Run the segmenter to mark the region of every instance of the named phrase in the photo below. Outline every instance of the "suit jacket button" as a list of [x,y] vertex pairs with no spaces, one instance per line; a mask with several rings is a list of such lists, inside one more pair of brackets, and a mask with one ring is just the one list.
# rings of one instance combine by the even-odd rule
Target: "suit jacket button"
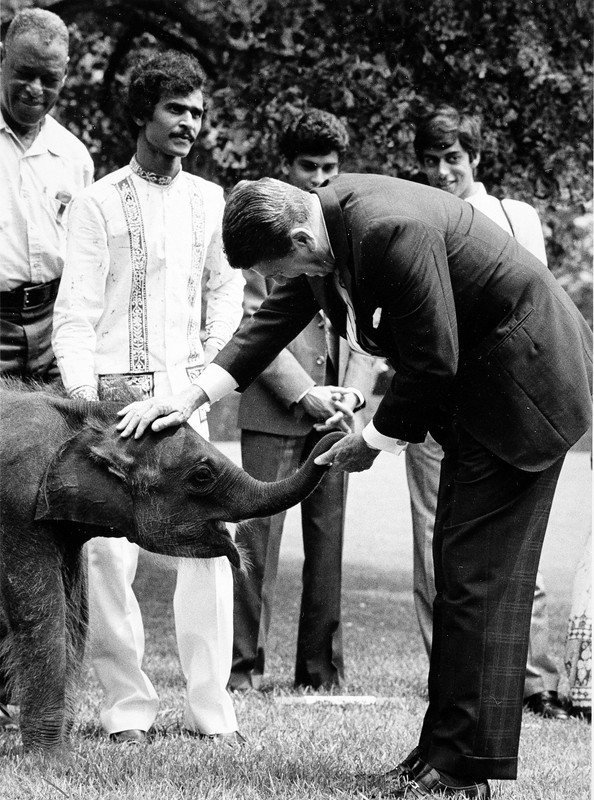
[[320,356],[316,358],[316,363],[319,365],[321,365],[325,363],[325,359],[322,357]]

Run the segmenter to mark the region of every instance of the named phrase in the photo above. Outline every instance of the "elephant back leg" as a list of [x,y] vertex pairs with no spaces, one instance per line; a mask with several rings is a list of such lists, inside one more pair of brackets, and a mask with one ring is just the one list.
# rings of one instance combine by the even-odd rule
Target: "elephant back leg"
[[64,748],[64,736],[67,662],[65,640],[65,600],[60,550],[48,537],[39,537],[34,546],[28,541],[26,557],[15,548],[3,552],[4,570],[3,590],[9,627],[11,632],[11,671],[15,679],[20,709],[20,727],[24,749],[56,753]]
[[10,659],[10,633],[6,617],[4,613],[2,603],[2,608],[0,608],[0,703],[6,705],[13,702],[10,689],[11,681],[8,666]]

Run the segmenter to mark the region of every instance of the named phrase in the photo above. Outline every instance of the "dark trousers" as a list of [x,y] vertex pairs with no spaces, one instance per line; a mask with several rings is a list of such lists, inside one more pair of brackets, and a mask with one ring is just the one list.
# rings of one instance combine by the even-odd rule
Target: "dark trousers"
[[[301,503],[301,513],[304,556],[302,592],[297,644],[295,684],[317,687],[326,684],[336,684],[343,675],[341,623],[341,573],[347,475],[343,473],[328,473],[309,497]],[[279,556],[285,512],[271,517],[251,520],[246,526],[238,529],[236,540],[241,546],[251,563],[247,574],[236,574],[234,612],[234,643],[231,687],[245,681],[258,687],[265,668],[265,657],[277,576]],[[241,439],[243,468],[252,476],[265,481],[277,481],[291,474],[307,456],[322,436],[315,431],[304,438],[266,434],[243,430]]]
[[17,377],[23,380],[35,379],[44,382],[49,382],[59,379],[59,372],[51,345],[54,302],[29,310],[16,309],[0,306],[0,374]]
[[459,429],[444,448],[434,539],[436,594],[433,613],[433,636],[429,678],[429,703],[420,738],[421,756],[438,769],[478,780],[487,778],[512,779],[516,777],[525,672],[535,580],[549,514],[563,459],[541,472],[523,472],[498,459],[464,431]]

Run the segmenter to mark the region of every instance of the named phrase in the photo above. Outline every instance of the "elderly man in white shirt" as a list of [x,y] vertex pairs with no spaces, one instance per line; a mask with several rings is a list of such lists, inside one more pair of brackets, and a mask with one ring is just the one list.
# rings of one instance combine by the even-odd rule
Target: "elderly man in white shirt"
[[[2,47],[2,76],[0,92],[0,283],[0,373],[26,380],[51,381],[60,377],[51,346],[53,307],[63,267],[67,213],[71,198],[92,182],[93,163],[85,145],[48,114],[55,104],[66,79],[69,41],[68,29],[59,16],[47,10],[30,8],[19,12],[10,23]],[[0,664],[0,729],[17,728],[5,704],[11,699],[6,690],[7,678]],[[0,638],[5,633],[0,623]]]
[[93,180],[93,163],[85,145],[48,114],[55,104],[66,79],[69,37],[66,25],[56,14],[42,9],[25,9],[15,16],[8,28],[2,50],[2,80],[0,98],[0,249],[2,256],[0,267],[0,373],[26,379],[51,380],[59,376],[51,348],[51,328],[53,307],[63,266],[67,217],[70,200]]
[[[229,267],[221,248],[221,225],[224,201],[221,187],[182,171],[181,158],[187,156],[200,130],[204,106],[204,74],[194,57],[172,52],[157,55],[135,68],[130,78],[128,109],[137,133],[137,151],[130,164],[98,181],[72,203],[66,264],[55,311],[53,343],[64,385],[71,396],[92,399],[109,396],[122,379],[147,397],[163,395],[190,386],[207,363],[230,338],[242,318],[243,275]],[[96,538],[89,543],[90,642],[93,667],[105,694],[101,723],[114,742],[143,742],[156,717],[159,699],[148,676],[143,672],[144,634],[139,606],[132,589],[139,548],[124,539]],[[226,557],[179,561],[173,605],[179,657],[187,683],[183,727],[197,735],[238,740],[236,715],[226,687],[231,667],[233,624],[233,590],[231,569]],[[204,436],[208,435],[205,410],[195,413],[188,422]],[[206,279],[206,329],[201,329],[203,274]]]
[[[415,151],[431,186],[438,188],[465,200],[500,226],[543,263],[547,263],[542,227],[536,210],[527,203],[507,198],[501,200],[488,194],[483,184],[475,180],[475,171],[480,161],[481,139],[480,121],[477,117],[459,114],[452,106],[439,106],[418,119],[414,143]],[[435,592],[432,545],[442,448],[429,434],[423,444],[409,444],[406,455],[407,478],[410,491],[414,546],[414,598],[421,633],[427,652],[431,651],[432,609]],[[531,710],[545,717],[568,719],[569,715],[557,692],[559,673],[550,653],[547,607],[543,576],[538,572],[531,621],[529,649],[524,688],[524,704]]]

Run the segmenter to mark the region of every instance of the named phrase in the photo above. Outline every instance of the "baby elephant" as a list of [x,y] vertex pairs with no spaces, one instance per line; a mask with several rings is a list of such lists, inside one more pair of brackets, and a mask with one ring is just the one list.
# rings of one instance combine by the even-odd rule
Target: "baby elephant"
[[152,552],[174,556],[205,558],[226,555],[234,566],[240,566],[240,557],[224,523],[278,513],[302,501],[314,488],[326,469],[313,464],[314,457],[327,450],[340,434],[329,434],[295,476],[270,485],[253,479],[186,424],[160,433],[148,432],[139,440],[121,438],[115,428],[120,402],[90,402],[70,400],[44,389],[26,390],[20,383],[0,379],[0,592],[3,612],[9,632],[3,653],[14,681],[12,694],[20,703],[20,724],[24,749],[58,754],[65,747],[73,721],[72,690],[81,665],[87,622],[83,544],[94,536],[125,537]]

